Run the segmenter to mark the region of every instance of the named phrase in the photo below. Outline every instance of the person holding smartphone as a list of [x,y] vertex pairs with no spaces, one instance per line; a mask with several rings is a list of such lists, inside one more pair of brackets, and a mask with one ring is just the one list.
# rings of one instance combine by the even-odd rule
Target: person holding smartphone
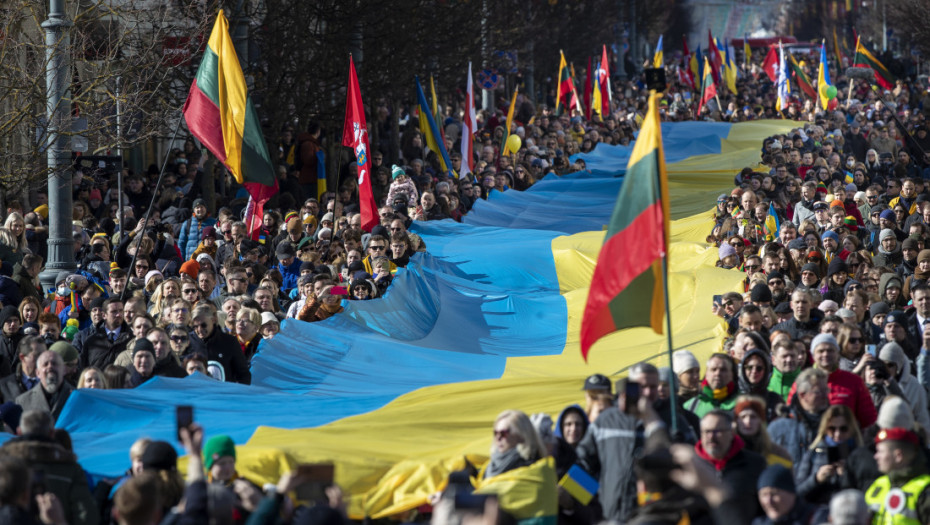
[[844,483],[845,461],[852,451],[862,446],[864,442],[858,424],[850,408],[844,405],[831,405],[821,418],[817,434],[811,447],[805,453],[802,459],[795,467],[795,477],[798,495],[815,504],[828,504],[834,493],[846,487]]
[[[631,481],[633,463],[638,452],[644,454],[668,445],[670,441],[665,425],[653,408],[648,395],[643,397],[639,384],[624,378],[617,382],[616,389],[619,395],[618,404],[601,412],[592,423],[576,449],[579,465],[599,481],[599,495],[605,519],[624,522],[636,506],[635,495],[626,490]],[[628,384],[636,385],[628,390]],[[640,396],[632,395],[639,390]]]

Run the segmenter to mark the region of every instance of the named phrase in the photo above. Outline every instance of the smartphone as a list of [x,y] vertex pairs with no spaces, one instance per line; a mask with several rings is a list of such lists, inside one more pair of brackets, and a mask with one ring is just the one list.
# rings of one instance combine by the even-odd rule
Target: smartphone
[[180,430],[183,428],[189,428],[193,421],[193,407],[188,405],[176,406],[176,422],[177,436],[179,443],[181,440]]
[[718,306],[722,305],[722,295],[714,295],[713,298],[713,305]]
[[849,453],[848,445],[844,444],[833,446],[827,446],[827,455],[828,463],[835,463],[843,460],[847,458]]
[[319,463],[317,464],[299,464],[296,469],[296,474],[303,479],[303,483],[295,488],[295,495],[299,501],[308,502],[317,502],[321,503],[326,501],[325,488],[333,484],[334,476],[334,465],[331,463]]
[[873,357],[877,357],[876,350],[877,352],[877,348],[875,344],[867,344],[866,347],[866,352],[873,356]]
[[348,291],[346,287],[342,286],[333,286],[330,291],[331,295],[342,296],[348,295]]
[[640,384],[632,381],[627,380],[624,390],[625,396],[625,405],[624,409],[628,412],[631,407],[637,407],[641,394]]

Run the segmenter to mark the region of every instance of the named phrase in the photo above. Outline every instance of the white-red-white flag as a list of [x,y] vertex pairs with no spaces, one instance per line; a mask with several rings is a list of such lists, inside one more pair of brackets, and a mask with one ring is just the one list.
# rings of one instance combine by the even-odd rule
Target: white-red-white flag
[[463,121],[463,126],[460,149],[461,150],[462,160],[459,176],[463,176],[474,171],[475,166],[474,153],[474,143],[473,136],[477,130],[476,127],[476,118],[473,82],[471,63],[469,61],[466,95],[466,106]]

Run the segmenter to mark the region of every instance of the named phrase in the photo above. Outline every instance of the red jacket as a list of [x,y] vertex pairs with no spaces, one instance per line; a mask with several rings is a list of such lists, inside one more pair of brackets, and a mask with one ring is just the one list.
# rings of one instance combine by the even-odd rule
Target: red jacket
[[[877,419],[877,412],[867,387],[861,377],[848,371],[837,369],[828,376],[829,394],[829,400],[831,405],[843,404],[849,407],[857,418],[860,428],[864,429],[875,423]],[[791,403],[798,383],[794,383],[788,397],[789,404]]]

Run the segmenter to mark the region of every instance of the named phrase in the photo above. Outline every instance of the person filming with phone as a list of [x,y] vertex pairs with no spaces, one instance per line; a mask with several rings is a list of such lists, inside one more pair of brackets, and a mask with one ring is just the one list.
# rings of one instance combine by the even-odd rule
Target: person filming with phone
[[617,382],[618,404],[602,411],[591,425],[576,449],[579,465],[599,481],[599,494],[604,519],[625,522],[636,507],[636,492],[627,490],[633,483],[633,461],[639,456],[669,445],[670,441],[665,425],[654,409],[648,397],[641,395],[640,383],[624,378]]

